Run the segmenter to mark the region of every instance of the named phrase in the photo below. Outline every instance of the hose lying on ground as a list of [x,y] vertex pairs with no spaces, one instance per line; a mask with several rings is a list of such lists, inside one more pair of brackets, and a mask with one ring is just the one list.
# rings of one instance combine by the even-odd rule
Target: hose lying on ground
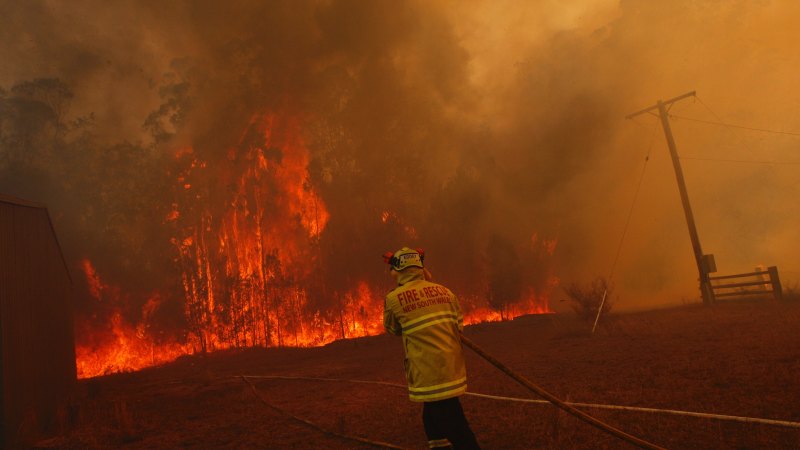
[[[563,402],[571,406],[595,409],[630,411],[672,415],[746,423],[752,423],[800,429],[800,422],[718,414],[668,409],[589,403],[577,402]],[[360,380],[314,377],[274,375],[248,375],[247,378],[260,379],[295,380],[335,382],[342,382],[358,384],[367,384],[388,386],[407,390],[407,385],[403,384],[380,381]],[[496,400],[536,404],[552,404],[546,400],[499,396],[465,391],[464,395]]]
[[263,403],[270,408],[280,413],[288,416],[295,420],[302,422],[326,434],[371,445],[373,446],[392,449],[407,450],[403,447],[397,446],[392,444],[344,434],[335,432],[322,427],[310,421],[298,417],[270,403],[261,396],[253,383],[249,380],[247,376],[241,376],[241,379],[250,386],[255,396]]
[[663,448],[626,433],[599,420],[567,404],[512,370],[484,351],[473,342],[462,334],[461,339],[462,343],[474,351],[480,356],[522,385],[531,391],[542,397],[564,411],[580,419],[601,430],[613,435],[618,438],[642,448],[654,450],[664,450]]

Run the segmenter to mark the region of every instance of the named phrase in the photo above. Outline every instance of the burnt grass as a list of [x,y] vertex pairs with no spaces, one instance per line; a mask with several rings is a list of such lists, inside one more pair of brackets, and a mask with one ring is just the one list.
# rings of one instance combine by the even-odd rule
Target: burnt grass
[[[481,324],[467,327],[465,334],[503,362],[563,400],[682,410],[793,421],[800,421],[800,302],[731,301],[710,306],[693,305],[655,311],[611,315],[591,337],[590,324],[569,315],[526,316],[510,322]],[[81,381],[71,413],[72,427],[60,436],[36,442],[33,446],[57,448],[220,448],[357,449],[374,447],[325,434],[264,405],[239,375],[292,375],[404,383],[401,340],[384,335],[336,342],[321,348],[276,348],[221,352],[202,357],[186,357],[161,367]],[[403,388],[335,382],[253,379],[253,384],[264,399],[285,411],[335,431],[417,449],[428,448],[421,422],[421,405],[410,402]],[[632,447],[548,405],[517,403],[465,396],[461,402],[476,434],[484,449],[576,448],[587,449]],[[800,429],[639,412],[586,409],[593,416],[662,447],[703,449],[800,448]],[[466,348],[470,391],[504,396],[535,398],[523,388]]]

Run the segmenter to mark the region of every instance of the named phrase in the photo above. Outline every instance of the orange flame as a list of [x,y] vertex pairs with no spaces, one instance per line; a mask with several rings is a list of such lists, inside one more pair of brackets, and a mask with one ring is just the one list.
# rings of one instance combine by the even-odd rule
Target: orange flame
[[[159,307],[162,300],[156,293],[148,299],[142,309],[140,321],[135,326],[125,319],[120,311],[114,311],[109,319],[108,329],[101,331],[94,329],[92,333],[82,333],[76,347],[76,362],[78,378],[85,378],[119,372],[132,371],[155,365],[166,363],[191,352],[191,345],[183,345],[176,342],[159,342],[150,330],[150,320]],[[82,260],[81,267],[87,280],[90,293],[95,300],[102,301],[101,292],[104,292],[110,303],[116,303],[119,290],[103,283],[100,276],[89,260]],[[87,328],[89,324],[78,324],[82,328]]]
[[[266,114],[253,117],[239,144],[227,150],[227,160],[232,164],[227,174],[227,204],[221,214],[204,207],[198,211],[195,198],[189,195],[178,207],[179,236],[173,239],[181,266],[187,317],[202,350],[259,345],[312,345],[324,341],[325,337],[307,331],[305,316],[308,294],[302,283],[309,280],[317,258],[316,246],[329,220],[329,213],[311,184],[307,170],[309,159],[297,120],[284,116]],[[191,151],[182,150],[182,154],[193,158],[186,172],[180,175],[178,183],[198,185],[203,179],[208,164],[197,159]]]
[[191,353],[191,347],[174,343],[168,343],[156,344],[154,340],[148,336],[141,327],[134,327],[124,320],[119,312],[115,312],[111,318],[112,336],[104,341],[103,345],[95,347],[82,345],[76,346],[76,357],[78,378],[86,378],[120,372],[132,371],[173,361],[180,356]]
[[[362,280],[345,292],[327,292],[318,270],[320,238],[331,216],[311,183],[308,172],[309,156],[297,120],[285,115],[267,114],[254,116],[238,144],[227,149],[225,159],[217,166],[200,158],[191,147],[177,151],[175,160],[185,168],[176,175],[175,200],[163,221],[176,232],[171,240],[179,268],[185,318],[189,328],[183,336],[164,337],[152,324],[164,297],[153,293],[142,305],[136,321],[118,311],[112,313],[105,331],[90,331],[76,349],[79,378],[138,369],[171,361],[182,355],[228,348],[259,346],[319,346],[340,339],[383,334],[383,291]],[[523,314],[549,313],[546,293],[530,293],[525,300],[496,312],[477,299],[462,299],[466,324],[511,319]],[[92,297],[109,305],[120,304],[119,289],[104,283],[90,261],[85,259],[81,264]],[[381,213],[382,223],[396,225],[410,237],[416,237],[416,230],[391,211]],[[534,234],[531,241],[551,256],[557,241],[541,241]],[[323,307],[314,302],[319,297],[331,303]]]
[[465,307],[464,320],[465,325],[471,325],[486,322],[497,322],[505,320],[512,320],[523,315],[538,314],[549,314],[554,313],[550,308],[547,298],[540,297],[531,293],[529,296],[520,302],[509,305],[501,311],[493,309],[479,301],[474,300],[466,303]]
[[90,295],[98,301],[102,301],[102,297],[103,285],[91,261],[87,259],[83,259],[81,262],[81,267],[86,276]]

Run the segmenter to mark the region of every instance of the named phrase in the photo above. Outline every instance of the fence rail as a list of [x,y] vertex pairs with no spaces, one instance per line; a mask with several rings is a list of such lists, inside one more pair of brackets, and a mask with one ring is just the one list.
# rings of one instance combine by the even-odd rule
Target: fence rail
[[[714,298],[772,294],[776,300],[782,300],[782,289],[777,268],[776,266],[771,266],[764,270],[757,270],[753,272],[740,274],[709,277],[711,284],[711,290]],[[714,281],[727,280],[734,280],[741,279],[744,281],[736,282],[715,284]],[[760,285],[760,289],[743,289],[750,287],[755,287]]]

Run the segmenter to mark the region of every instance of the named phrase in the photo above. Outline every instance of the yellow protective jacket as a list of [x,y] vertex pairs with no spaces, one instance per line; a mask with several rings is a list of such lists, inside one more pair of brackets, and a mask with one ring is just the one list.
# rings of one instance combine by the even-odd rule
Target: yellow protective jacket
[[466,372],[459,332],[463,330],[463,316],[456,296],[446,287],[425,280],[421,269],[411,267],[398,273],[398,287],[386,295],[384,309],[384,326],[389,333],[402,337],[405,354],[405,368],[410,400],[420,402],[443,400],[460,395],[467,390]]

